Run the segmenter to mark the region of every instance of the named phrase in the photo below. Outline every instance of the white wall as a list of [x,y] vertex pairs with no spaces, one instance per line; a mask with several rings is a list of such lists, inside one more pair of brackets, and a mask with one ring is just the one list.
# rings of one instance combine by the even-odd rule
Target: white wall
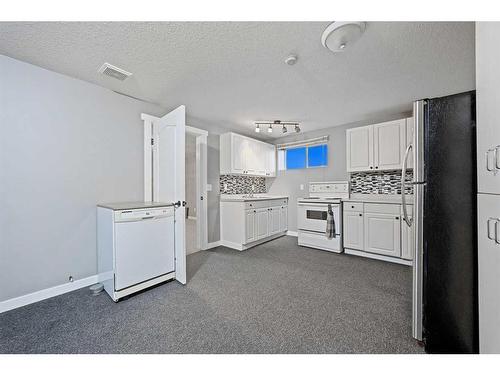
[[[405,113],[397,115],[366,121],[323,129],[289,136],[277,139],[274,143],[278,144],[313,138],[321,136],[329,135],[328,152],[328,167],[279,171],[276,178],[266,179],[266,184],[269,194],[278,195],[285,195],[289,196],[288,227],[290,231],[297,231],[297,199],[301,197],[308,196],[308,183],[322,181],[348,180],[348,175],[346,165],[346,138],[345,131],[350,128],[407,117],[411,114]],[[300,184],[304,184],[304,190],[300,190]]]
[[143,200],[143,123],[140,118],[141,111],[157,116],[166,113],[161,108],[120,95],[106,89],[6,57],[0,56],[0,271],[0,301],[68,282],[70,274],[75,280],[96,274],[96,221],[95,206],[97,202]]

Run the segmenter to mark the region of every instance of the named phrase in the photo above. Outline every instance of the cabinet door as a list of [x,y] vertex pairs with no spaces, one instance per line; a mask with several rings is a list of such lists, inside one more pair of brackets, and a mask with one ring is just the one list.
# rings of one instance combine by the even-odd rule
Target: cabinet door
[[244,139],[243,146],[244,173],[246,174],[255,175],[258,167],[257,163],[256,154],[259,152],[255,148],[255,143],[248,139]]
[[364,212],[364,238],[365,242],[364,251],[395,257],[401,257],[400,215],[377,213],[368,213]]
[[406,148],[406,119],[402,119],[400,120],[392,121],[373,125],[374,139],[374,169],[381,170],[386,170],[401,169],[405,150]]
[[279,233],[280,231],[280,225],[281,207],[273,207],[269,208],[269,235],[273,235]]
[[288,230],[288,208],[287,206],[283,206],[281,207],[280,218],[280,231],[283,232]]
[[232,134],[231,145],[231,157],[232,173],[239,173],[243,174],[245,172],[246,168],[247,140],[243,137],[236,134]]
[[245,215],[245,243],[253,242],[253,241],[257,240],[256,225],[256,211],[254,210],[246,210]]
[[363,213],[354,211],[344,211],[343,235],[344,247],[351,249],[364,250],[364,228]]
[[256,210],[256,219],[257,239],[261,239],[269,236],[269,212],[268,208],[263,208]]
[[500,196],[496,195],[482,194],[478,194],[478,265],[479,309],[479,329],[480,353],[500,353],[500,239],[500,223],[496,224],[496,219],[500,217]]
[[251,146],[252,150],[251,155],[253,162],[255,165],[255,174],[259,176],[266,176],[267,158],[267,146],[265,143],[257,142],[251,142]]
[[[410,227],[401,219],[401,258],[408,260],[413,260],[414,254],[414,224]],[[407,209],[409,217],[413,217],[413,206],[409,205],[408,204]],[[403,212],[401,207],[400,217],[403,218]]]
[[[412,117],[406,119],[406,147],[410,144],[414,143],[413,137],[414,131],[414,118]],[[407,165],[407,169],[413,169],[414,158],[413,157],[414,150],[413,147],[408,157]]]
[[476,98],[477,120],[477,148],[478,192],[483,193],[489,193],[500,194],[500,167],[500,147],[500,126],[498,122],[500,115],[500,69],[497,68],[500,55],[498,48],[491,47],[500,45],[500,24],[496,22],[477,22],[476,27]]
[[346,150],[347,170],[348,172],[365,171],[373,170],[373,126],[366,126],[346,130]]
[[276,150],[274,145],[266,145],[266,153],[265,151],[266,159],[266,171],[265,175],[268,177],[275,177],[276,175]]

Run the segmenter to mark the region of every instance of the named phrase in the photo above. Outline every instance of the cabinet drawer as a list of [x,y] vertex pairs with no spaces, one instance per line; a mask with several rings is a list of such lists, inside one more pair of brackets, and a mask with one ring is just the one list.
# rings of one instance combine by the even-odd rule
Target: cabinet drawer
[[279,206],[280,207],[288,204],[288,199],[274,199],[270,200],[263,200],[251,201],[245,202],[245,209],[253,209],[271,207],[275,207]]
[[360,202],[345,202],[344,201],[343,206],[344,211],[350,211],[363,212],[363,209],[364,203]]
[[364,212],[367,213],[377,213],[390,214],[394,214],[398,216],[400,215],[400,209],[401,205],[399,204],[389,204],[381,203],[383,204],[371,203],[366,203],[364,206]]

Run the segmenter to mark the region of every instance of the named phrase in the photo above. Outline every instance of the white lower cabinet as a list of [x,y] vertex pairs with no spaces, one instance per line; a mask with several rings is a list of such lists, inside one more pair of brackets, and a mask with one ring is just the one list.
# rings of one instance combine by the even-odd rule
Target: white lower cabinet
[[267,208],[256,209],[256,220],[257,236],[257,240],[263,238],[268,237],[269,233],[269,209]]
[[364,217],[365,233],[365,242],[364,251],[394,257],[400,257],[401,253],[401,234],[400,219],[399,215],[380,213],[365,213]]
[[281,207],[277,206],[279,207],[273,207],[269,208],[269,234],[272,235],[279,233],[281,228],[280,225]]
[[364,246],[364,228],[363,213],[356,211],[344,211],[343,224],[344,224],[343,233],[344,247],[350,248],[352,249],[363,250]]
[[[343,202],[343,246],[346,253],[374,258],[403,264],[410,265],[413,258],[413,229],[406,226],[402,219],[402,208],[400,204],[348,202]],[[409,215],[412,216],[412,206],[408,204]]]
[[221,243],[225,246],[240,250],[244,250],[267,240],[286,234],[288,227],[288,198],[261,200],[251,201],[221,201]]
[[257,240],[256,221],[256,210],[249,209],[251,210],[245,210],[245,243],[253,242],[253,241]]
[[280,231],[283,232],[287,231],[288,229],[288,207],[286,206],[281,206],[280,211]]
[[500,353],[500,196],[487,194],[478,194],[478,274],[479,310],[479,335],[480,353]]

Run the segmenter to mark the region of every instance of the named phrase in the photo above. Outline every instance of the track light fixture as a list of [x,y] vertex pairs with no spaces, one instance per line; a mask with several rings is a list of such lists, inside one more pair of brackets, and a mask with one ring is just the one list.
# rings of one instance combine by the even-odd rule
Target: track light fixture
[[267,130],[268,134],[273,132],[273,126],[281,126],[282,128],[282,133],[284,134],[288,132],[288,130],[287,126],[293,126],[295,131],[297,133],[301,131],[300,126],[298,122],[293,122],[285,121],[276,120],[272,121],[256,121],[255,124],[255,132],[260,133],[260,125],[267,126],[268,126]]

